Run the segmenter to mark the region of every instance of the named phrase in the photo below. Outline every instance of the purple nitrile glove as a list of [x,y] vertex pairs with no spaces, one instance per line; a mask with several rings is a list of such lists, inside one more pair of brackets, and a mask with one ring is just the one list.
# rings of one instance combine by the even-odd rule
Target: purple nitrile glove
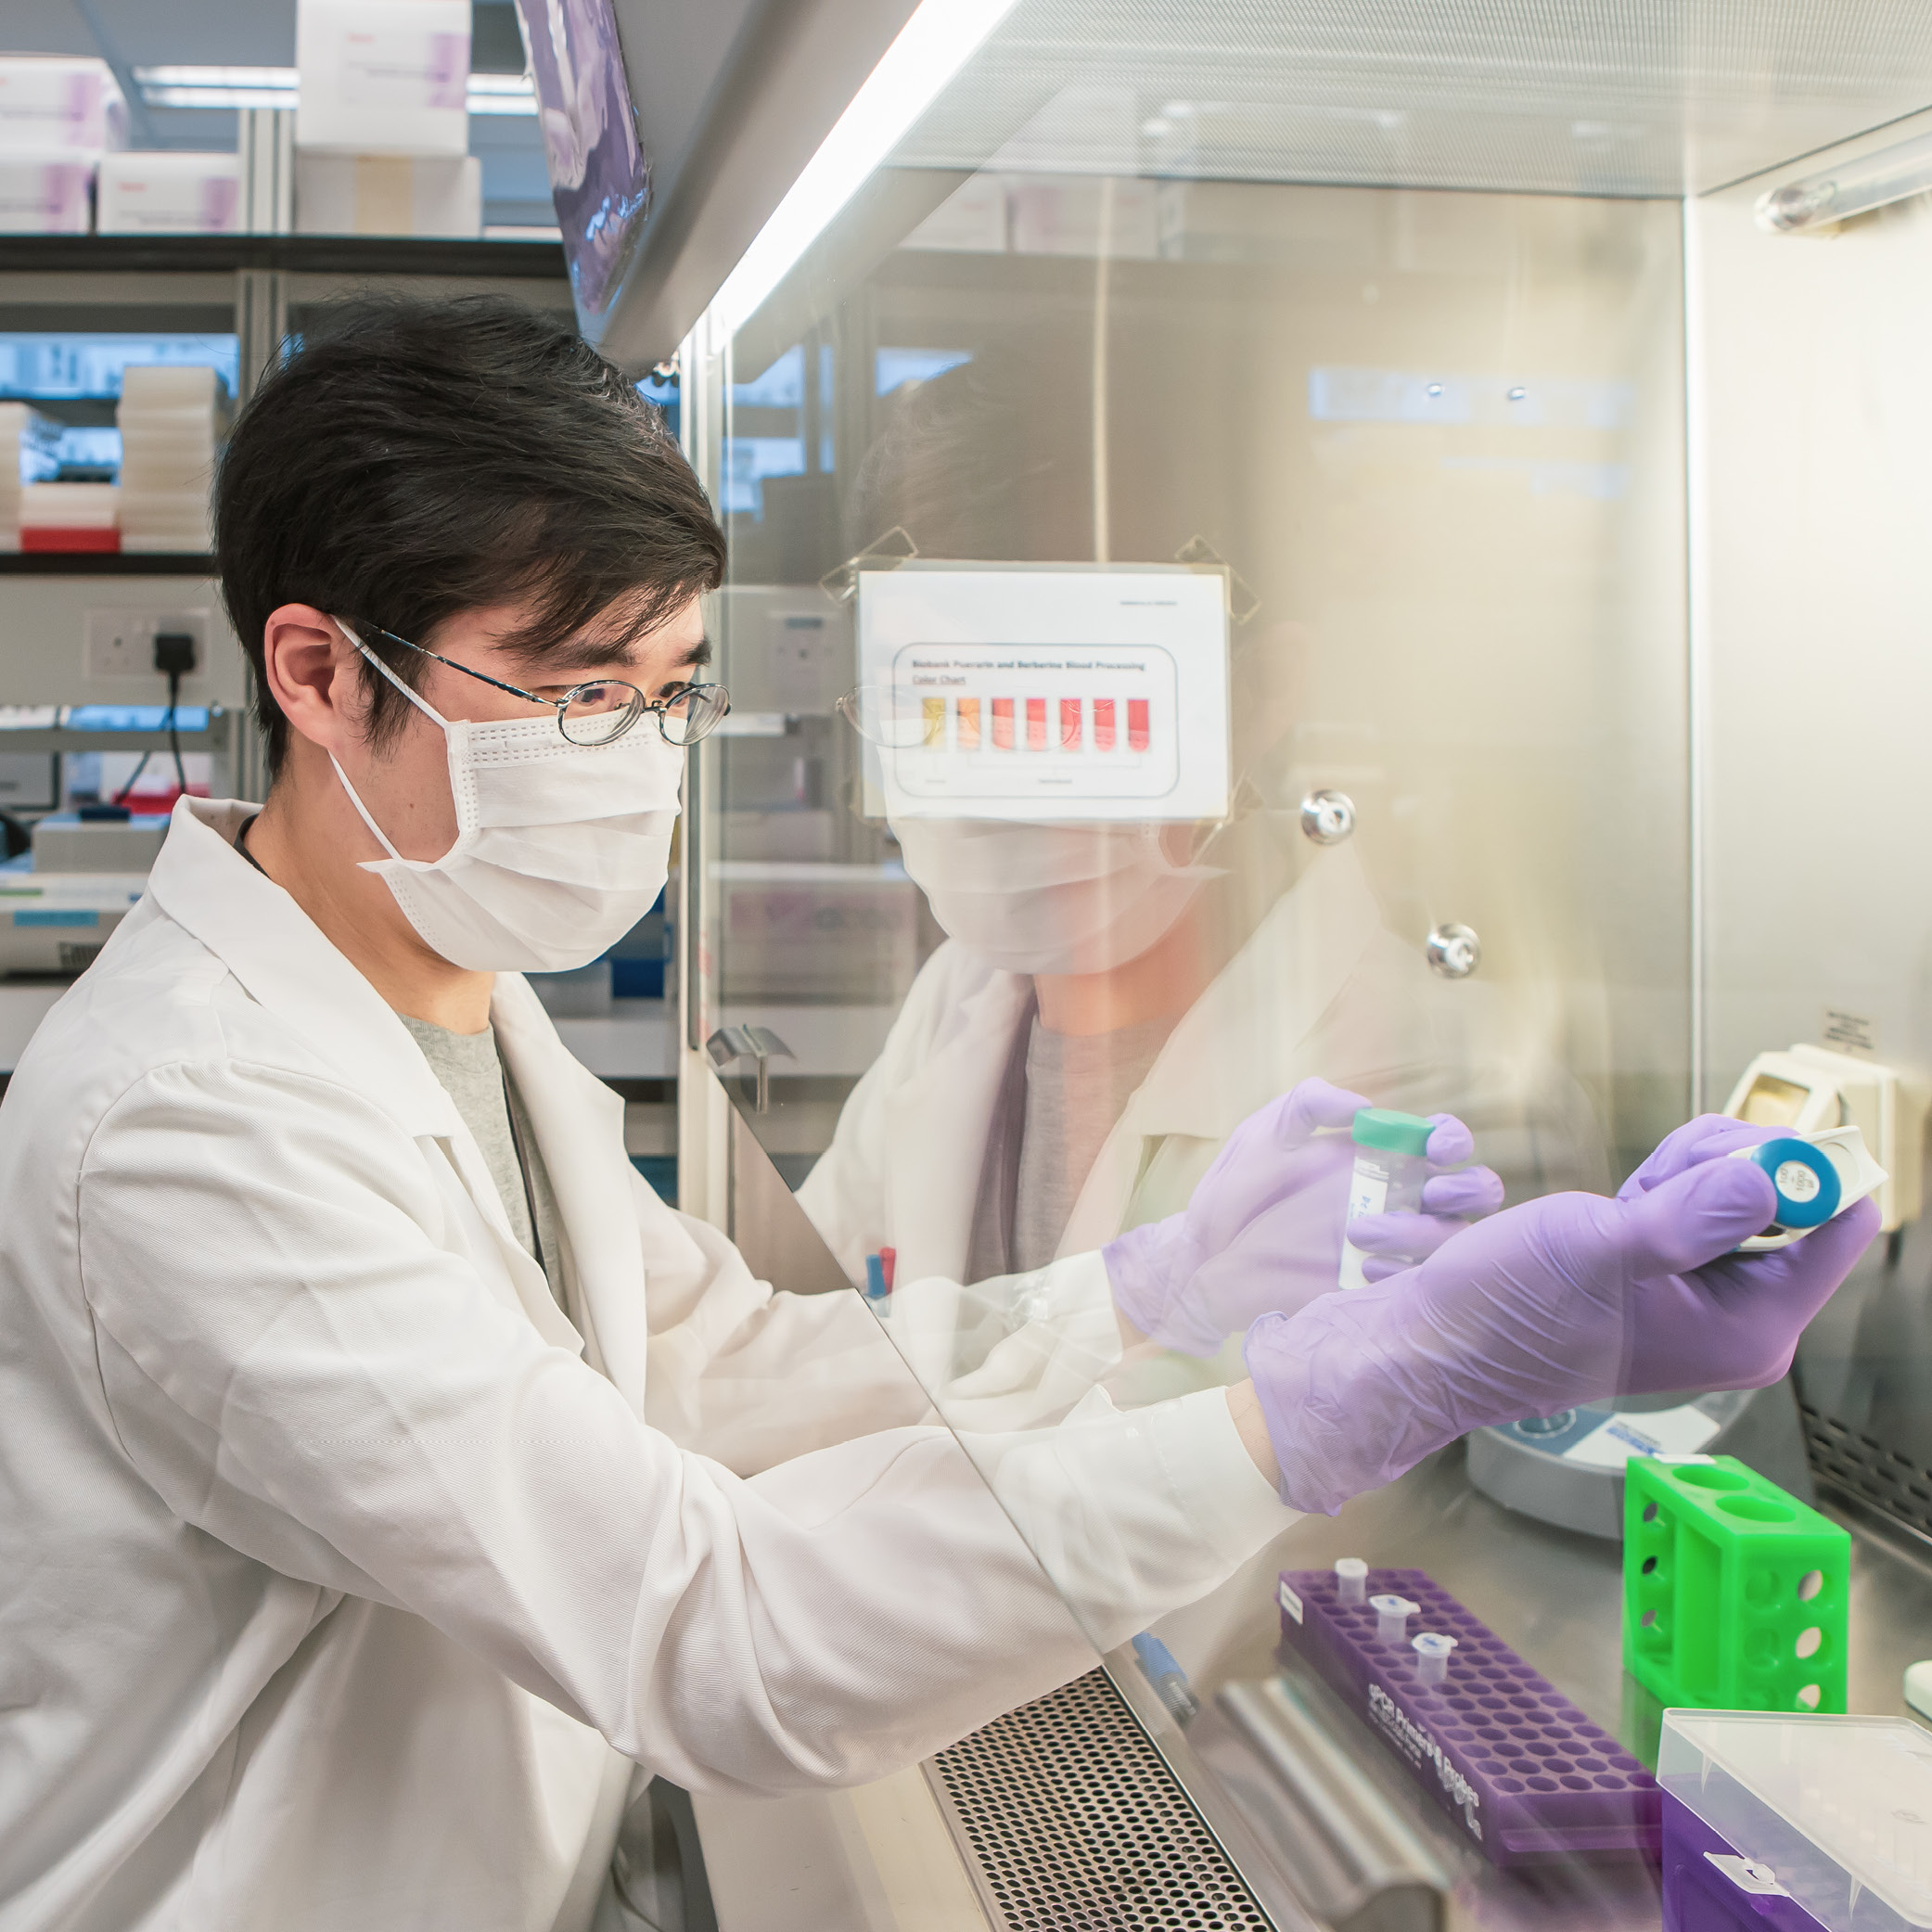
[[1281,1471],[1281,1494],[1293,1507],[1330,1513],[1351,1495],[1383,1485],[1467,1431],[1619,1394],[1767,1386],[1787,1371],[1799,1334],[1857,1260],[1879,1228],[1876,1204],[1864,1200],[1786,1248],[1743,1256],[1734,1248],[1772,1222],[1776,1201],[1769,1178],[1752,1163],[1721,1157],[1765,1133],[1708,1116],[1671,1134],[1614,1199],[1564,1193],[1528,1203],[1460,1232],[1414,1270],[1358,1291],[1326,1296],[1292,1316],[1264,1316],[1250,1328],[1244,1351]]
[[[1264,1312],[1295,1310],[1337,1286],[1354,1147],[1346,1132],[1367,1099],[1311,1078],[1243,1120],[1227,1141],[1181,1213],[1128,1231],[1102,1250],[1117,1304],[1126,1320],[1154,1341],[1191,1354],[1208,1357]],[[1424,1213],[1365,1217],[1350,1224],[1350,1236],[1374,1221],[1376,1247],[1386,1269],[1410,1266],[1465,1225],[1458,1216],[1491,1211],[1502,1203],[1502,1183],[1486,1168],[1430,1176],[1423,1193]],[[1432,1164],[1452,1165],[1468,1160],[1474,1145],[1467,1128],[1451,1116],[1439,1116],[1427,1153]]]

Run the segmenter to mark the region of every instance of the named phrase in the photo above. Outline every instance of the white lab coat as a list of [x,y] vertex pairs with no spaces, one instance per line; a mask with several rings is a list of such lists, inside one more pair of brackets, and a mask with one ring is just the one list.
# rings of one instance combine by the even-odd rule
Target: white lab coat
[[[1077,1197],[1057,1252],[1066,1257],[1097,1248],[1125,1228],[1181,1210],[1226,1137],[1249,1114],[1311,1075],[1362,1092],[1379,1104],[1418,1112],[1456,1111],[1478,1133],[1478,1158],[1503,1171],[1513,1199],[1551,1185],[1601,1188],[1608,1176],[1598,1125],[1580,1087],[1539,1059],[1514,1030],[1505,1004],[1481,981],[1449,984],[1428,972],[1419,951],[1386,931],[1373,890],[1350,846],[1318,852],[1174,1029],[1103,1145]],[[885,1245],[896,1247],[899,1279],[960,1275],[965,1272],[988,1138],[1016,1033],[1030,1010],[1031,982],[949,940],[924,964],[876,1060],[847,1099],[831,1143],[797,1196],[847,1274],[863,1281],[865,1256]]]
[[[856,1297],[774,1294],[718,1234],[663,1207],[624,1159],[619,1100],[569,1057],[523,980],[501,979],[492,1015],[558,1199],[568,1312],[513,1238],[481,1154],[397,1017],[288,897],[231,849],[246,807],[184,800],[142,902],[40,1029],[0,1112],[0,1927],[18,1932],[273,1926],[279,1932],[576,1932],[588,1924],[634,1765],[695,1787],[755,1792],[879,1776],[1089,1666],[1092,1651],[1006,1522],[1028,1520],[1094,1636],[1106,1643],[1218,1582],[1290,1520],[1242,1450],[1218,1390],[1121,1417],[1070,1363],[1105,1364],[1106,1279],[1091,1257],[1020,1284],[1002,1321],[996,1290],[974,1298],[982,1343],[950,1345],[995,1434],[973,1447],[993,1494],[941,1427]],[[942,1328],[956,1289],[907,1299],[908,1335]]]

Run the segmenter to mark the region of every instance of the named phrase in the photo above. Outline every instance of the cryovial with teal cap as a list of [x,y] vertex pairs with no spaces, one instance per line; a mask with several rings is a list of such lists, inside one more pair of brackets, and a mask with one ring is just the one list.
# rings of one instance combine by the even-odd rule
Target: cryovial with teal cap
[[[1355,1158],[1346,1218],[1350,1222],[1362,1215],[1420,1211],[1428,1169],[1427,1147],[1435,1124],[1427,1119],[1390,1109],[1368,1107],[1355,1113],[1351,1130]],[[1345,1290],[1366,1286],[1363,1254],[1344,1238],[1338,1285]]]

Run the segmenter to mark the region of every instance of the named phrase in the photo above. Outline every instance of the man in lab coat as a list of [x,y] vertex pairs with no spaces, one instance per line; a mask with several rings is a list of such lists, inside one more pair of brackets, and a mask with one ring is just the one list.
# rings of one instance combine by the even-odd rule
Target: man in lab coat
[[[624,1158],[619,1100],[569,1056],[518,969],[594,958],[658,894],[685,742],[719,717],[696,600],[722,569],[721,535],[676,449],[635,390],[560,325],[506,304],[377,305],[321,328],[255,391],[223,459],[216,522],[225,599],[250,659],[275,774],[266,807],[183,800],[144,898],[33,1039],[0,1114],[0,1931],[576,1932],[623,1924],[611,1855],[641,1766],[686,1785],[756,1794],[882,1775],[1090,1667],[1094,1654],[1230,1575],[1292,1519],[1282,1494],[1326,1508],[1485,1416],[1615,1383],[1633,1266],[1618,1204],[1587,1201],[1556,1249],[1521,1217],[1419,1293],[1337,1296],[1355,1332],[1428,1312],[1421,1344],[1358,1346],[1328,1319],[1321,1401],[1295,1395],[1299,1330],[1275,1328],[1265,1380],[1116,1412],[1095,1383],[1120,1350],[1110,1262],[1087,1254],[975,1296],[970,1324],[942,1332],[950,1285],[907,1289],[913,1341],[964,1384],[987,1432],[962,1449],[855,1296],[790,1297],[753,1279],[727,1240],[660,1204]],[[1135,1262],[1143,1285],[1181,1297],[1223,1262],[1266,1289],[1311,1103],[1303,1094],[1260,1118]],[[1712,1177],[1731,1206],[1674,1245],[1715,1256],[1767,1218],[1770,1184],[1747,1163],[1718,1160],[1649,1197],[1645,1241]],[[1793,1335],[1750,1293],[1753,1374]],[[1526,1295],[1547,1346],[1536,1362],[1503,1361]],[[1574,1378],[1565,1365],[1571,1310],[1596,1320]],[[1330,1398],[1388,1419],[1374,1437],[1321,1411]]]
[[[224,455],[216,511],[224,594],[250,659],[275,777],[266,808],[183,800],[143,901],[32,1043],[0,1111],[0,1927],[582,1927],[614,1910],[607,1870],[638,1765],[706,1787],[767,1792],[895,1769],[1091,1665],[1093,1648],[1211,1586],[1286,1523],[1264,1433],[1215,1389],[1142,1415],[982,1445],[978,1474],[856,1298],[774,1294],[719,1235],[660,1204],[625,1159],[619,1100],[569,1057],[518,972],[594,958],[648,906],[662,884],[685,740],[717,719],[697,595],[720,579],[723,540],[695,480],[647,404],[566,329],[505,304],[371,307],[311,339],[258,390]],[[1115,1336],[1106,1269],[1094,1255],[1028,1285],[1034,1330]],[[994,1492],[1070,1537],[1084,1631],[1017,1537]],[[1008,1375],[1006,1422],[1050,1420],[1072,1401],[1064,1350],[1044,1407]]]

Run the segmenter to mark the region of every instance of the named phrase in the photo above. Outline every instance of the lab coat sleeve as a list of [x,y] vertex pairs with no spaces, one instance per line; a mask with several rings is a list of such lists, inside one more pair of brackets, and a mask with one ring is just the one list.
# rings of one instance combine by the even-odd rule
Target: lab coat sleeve
[[[882,1776],[1087,1667],[1093,1652],[1214,1586],[1290,1520],[1244,1453],[1219,1389],[1120,1416],[1100,1397],[1056,1429],[992,1432],[967,1453],[942,1429],[899,1428],[857,1438],[745,1479],[647,1426],[611,1384],[493,1296],[468,1261],[438,1240],[450,1202],[426,1148],[345,1087],[298,1071],[224,1061],[152,1070],[109,1108],[91,1139],[73,1196],[79,1270],[108,1409],[129,1460],[183,1522],[279,1573],[409,1610],[648,1766],[689,1786],[755,1793]],[[1017,1521],[1052,1567],[1064,1604],[1013,1529]]]

